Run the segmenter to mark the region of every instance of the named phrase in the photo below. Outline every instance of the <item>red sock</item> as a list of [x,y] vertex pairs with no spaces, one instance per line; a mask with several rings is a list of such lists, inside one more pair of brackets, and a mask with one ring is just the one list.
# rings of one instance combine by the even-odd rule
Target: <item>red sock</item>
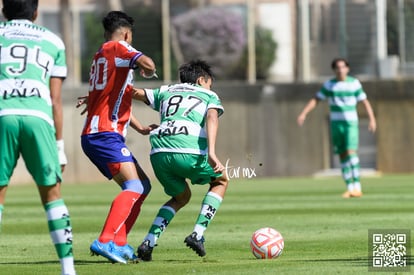
[[141,194],[131,210],[130,214],[124,224],[114,237],[114,243],[121,246],[125,245],[127,242],[127,236],[130,231],[135,223],[140,212],[141,206],[147,195]]
[[[124,245],[127,243],[126,234],[126,228],[125,223],[128,218],[132,212],[135,204],[138,200],[141,194],[127,190],[121,192],[113,201],[102,231],[99,237],[98,241],[105,243],[113,240],[117,245]],[[115,240],[115,235],[117,238],[116,243]]]
[[147,196],[148,195],[142,194],[141,194],[138,200],[135,204],[130,214],[125,223],[126,229],[126,234],[128,234],[132,228],[136,221],[139,215],[141,208],[142,205]]

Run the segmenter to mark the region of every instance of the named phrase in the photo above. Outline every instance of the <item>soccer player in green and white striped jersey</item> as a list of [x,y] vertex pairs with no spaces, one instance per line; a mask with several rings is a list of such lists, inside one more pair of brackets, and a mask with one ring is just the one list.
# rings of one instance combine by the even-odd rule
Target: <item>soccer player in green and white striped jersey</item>
[[297,122],[301,126],[304,122],[308,113],[314,109],[319,101],[327,99],[330,107],[331,136],[334,147],[335,153],[339,154],[341,165],[342,175],[347,187],[347,191],[342,195],[344,198],[357,197],[362,197],[360,178],[360,170],[359,159],[357,152],[359,140],[357,103],[362,102],[366,110],[369,120],[368,130],[375,133],[376,127],[376,122],[374,113],[360,82],[354,77],[348,76],[349,70],[349,64],[344,58],[338,58],[333,60],[331,66],[335,73],[336,77],[325,82],[314,98],[310,100],[298,117]]
[[135,89],[133,98],[145,102],[160,113],[161,120],[158,128],[151,131],[150,136],[150,142],[152,147],[150,159],[156,176],[164,188],[165,193],[172,197],[160,209],[143,242],[138,248],[138,257],[145,261],[150,261],[152,257],[152,251],[157,241],[177,212],[189,202],[191,196],[191,192],[186,179],[190,180],[192,184],[209,184],[210,188],[203,200],[201,208],[192,233],[183,241],[200,256],[205,256],[204,241],[204,232],[216,213],[223,199],[228,183],[223,164],[218,159],[215,152],[215,145],[218,126],[218,118],[223,112],[223,108],[217,94],[210,90],[213,80],[213,75],[208,64],[198,60],[183,65],[179,68],[181,84],[163,86],[158,89]]
[[3,210],[6,192],[10,178],[21,153],[28,170],[36,182],[44,209],[46,213],[50,234],[60,261],[62,274],[71,275],[75,274],[72,246],[72,229],[69,213],[60,193],[61,174],[67,162],[64,150],[64,145],[62,137],[62,117],[61,86],[67,72],[65,56],[65,48],[61,39],[45,28],[33,23],[37,16],[38,0],[3,0],[3,13],[8,21],[0,23],[0,197],[0,217]]

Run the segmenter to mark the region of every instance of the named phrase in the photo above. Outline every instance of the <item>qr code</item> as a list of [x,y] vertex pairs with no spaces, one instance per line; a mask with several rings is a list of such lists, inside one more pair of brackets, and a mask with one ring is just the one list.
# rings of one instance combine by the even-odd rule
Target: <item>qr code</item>
[[389,230],[385,231],[376,231],[370,232],[371,256],[370,258],[372,261],[370,265],[372,268],[379,269],[381,268],[392,269],[394,270],[396,268],[402,271],[409,267],[407,260],[409,257],[410,250],[409,246],[410,242],[410,232],[407,230]]

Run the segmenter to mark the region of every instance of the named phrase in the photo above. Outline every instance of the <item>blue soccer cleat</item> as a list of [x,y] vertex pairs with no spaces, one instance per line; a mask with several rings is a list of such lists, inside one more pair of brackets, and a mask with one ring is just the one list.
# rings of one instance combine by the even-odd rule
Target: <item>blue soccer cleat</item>
[[117,249],[117,246],[111,241],[107,243],[102,243],[97,240],[94,240],[90,247],[91,254],[94,255],[99,255],[104,257],[114,263],[122,263],[126,265],[127,261],[121,251]]
[[124,258],[130,261],[136,262],[138,261],[138,257],[135,254],[134,248],[128,244],[127,244],[123,246],[121,246],[115,245],[115,249],[120,252],[121,256],[122,254]]

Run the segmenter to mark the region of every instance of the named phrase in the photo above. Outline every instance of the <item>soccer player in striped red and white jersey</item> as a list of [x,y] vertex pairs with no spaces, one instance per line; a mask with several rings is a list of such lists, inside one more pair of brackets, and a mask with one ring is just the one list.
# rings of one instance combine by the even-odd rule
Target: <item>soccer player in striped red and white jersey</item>
[[87,102],[87,118],[82,132],[81,141],[83,151],[107,179],[114,179],[122,190],[114,200],[99,238],[94,241],[90,247],[93,254],[101,255],[113,262],[127,263],[128,260],[137,260],[134,250],[127,242],[127,235],[138,217],[142,203],[148,194],[151,188],[149,179],[125,144],[125,138],[129,123],[142,134],[149,134],[153,126],[144,127],[131,115],[132,97],[133,71],[139,69],[142,76],[150,78],[155,76],[155,65],[151,58],[132,47],[132,30],[134,19],[120,11],[113,11],[108,13],[102,22],[104,27],[106,40],[94,56],[90,71],[89,90]]

